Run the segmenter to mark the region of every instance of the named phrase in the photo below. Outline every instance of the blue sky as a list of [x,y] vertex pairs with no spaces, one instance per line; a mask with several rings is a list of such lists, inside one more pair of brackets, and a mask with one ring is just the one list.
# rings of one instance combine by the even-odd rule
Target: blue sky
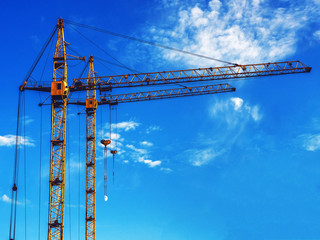
[[[238,90],[234,93],[118,105],[118,135],[113,132],[112,139],[118,139],[119,153],[116,158],[115,184],[108,183],[108,202],[103,201],[103,149],[100,145],[97,150],[97,239],[211,239],[215,240],[254,239],[320,239],[319,217],[320,213],[320,137],[319,82],[320,74],[317,64],[320,54],[319,0],[300,1],[237,0],[185,1],[178,0],[130,1],[64,1],[61,5],[42,1],[14,2],[5,0],[0,2],[2,29],[2,57],[0,61],[2,73],[0,135],[0,152],[3,164],[0,170],[0,231],[2,236],[8,235],[14,151],[18,87],[59,17],[197,53],[241,64],[290,60],[299,60],[313,68],[311,73],[261,78],[231,82]],[[81,115],[79,132],[79,107],[69,107],[69,145],[66,175],[65,239],[85,239],[85,118]],[[144,72],[215,66],[219,63],[145,45],[79,28],[75,28],[128,67]],[[24,196],[23,157],[21,163],[17,239],[24,237],[24,202],[27,207],[27,238],[34,239],[38,234],[40,115],[39,102],[48,95],[26,92],[25,139],[27,162],[27,197]],[[43,107],[43,147],[41,179],[41,239],[45,239],[47,232],[48,204],[50,109]],[[85,56],[93,55],[108,61],[114,61],[88,42],[67,24],[64,36],[75,50]],[[52,81],[52,53],[47,51],[32,77],[39,80],[44,68],[43,81]],[[109,136],[109,110],[100,106],[97,117],[97,139]],[[123,74],[129,71],[104,62],[95,61],[95,69],[99,75]],[[83,63],[71,62],[68,69],[69,82],[79,76]],[[81,140],[79,165],[79,133]],[[80,236],[78,236],[78,222],[80,218]],[[48,55],[49,59],[45,69],[45,59]],[[80,205],[78,196],[80,187]]]

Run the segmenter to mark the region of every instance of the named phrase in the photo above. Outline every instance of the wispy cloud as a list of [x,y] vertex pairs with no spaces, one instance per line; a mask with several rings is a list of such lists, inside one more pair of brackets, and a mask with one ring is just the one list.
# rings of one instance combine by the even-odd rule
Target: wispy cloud
[[192,165],[198,167],[203,166],[215,161],[230,150],[234,145],[240,142],[251,141],[245,138],[246,126],[250,123],[257,125],[262,118],[261,110],[258,105],[253,105],[244,99],[237,97],[229,98],[223,100],[216,100],[209,108],[209,115],[214,122],[215,127],[208,129],[208,131],[199,135],[199,138],[195,140],[192,146],[197,146],[186,150],[180,155],[180,159],[187,160]]
[[166,173],[171,173],[173,170],[170,168],[161,167],[160,170],[165,172]]
[[216,117],[223,118],[223,119],[229,126],[230,127],[234,127],[240,123],[245,124],[247,121],[252,120],[256,122],[260,121],[262,119],[262,115],[260,109],[258,105],[252,105],[249,103],[244,101],[242,98],[234,97],[235,98],[230,98],[226,100],[217,100],[210,108],[210,112],[211,116]]
[[32,117],[26,116],[24,117],[23,117],[22,121],[27,125],[28,125],[33,122],[34,122],[34,119],[30,118]]
[[146,133],[149,134],[152,132],[156,131],[160,131],[162,129],[158,126],[150,126],[146,129]]
[[138,148],[133,145],[129,144],[127,144],[126,147],[131,150],[130,156],[134,159],[135,162],[143,163],[147,165],[147,166],[152,168],[161,165],[162,161],[158,160],[154,161],[149,158],[149,152],[145,149]]
[[[288,1],[276,5],[270,0],[257,0],[253,1],[241,0],[232,0],[228,1],[216,0],[210,0],[207,4],[193,3],[191,6],[190,1],[180,1],[166,0],[162,2],[164,7],[174,7],[178,10],[177,14],[170,17],[166,25],[169,28],[160,28],[153,26],[149,29],[153,40],[165,44],[169,44],[184,50],[194,52],[208,56],[212,56],[216,58],[243,64],[247,63],[279,60],[295,53],[297,48],[297,43],[304,34],[298,34],[302,31],[311,31],[307,28],[312,24],[318,22],[320,5],[315,1],[310,0],[302,1]],[[164,59],[174,61],[183,61],[189,65],[195,66],[212,64],[212,62],[180,54],[175,52],[163,50]],[[317,32],[314,36],[318,36]]]
[[320,30],[317,30],[317,31],[313,33],[314,38],[319,41],[320,41]]
[[200,149],[190,149],[185,152],[185,155],[188,156],[188,159],[190,163],[194,166],[202,166],[207,164],[215,159],[219,156],[224,152],[223,150],[217,151],[211,146],[211,147],[199,150]]
[[147,150],[143,149],[137,148],[134,146],[130,144],[127,144],[126,147],[134,151],[135,152],[139,153],[140,154],[146,154],[149,152]]
[[119,131],[123,130],[125,131],[134,130],[141,124],[133,121],[125,121],[123,122],[118,123],[114,124],[111,124],[111,128],[114,129],[118,128]]
[[[0,136],[0,146],[14,146],[16,143],[16,135],[3,135],[5,136]],[[34,144],[33,140],[28,137],[26,137],[18,136],[18,142],[20,145],[33,146],[34,146]]]
[[315,151],[320,150],[320,134],[308,134],[300,136],[302,139],[302,145],[305,150],[310,151]]
[[[103,138],[107,139],[111,139],[111,144],[107,147],[110,149],[116,149],[116,144],[117,146],[118,154],[123,156],[119,157],[122,161],[124,163],[134,162],[142,163],[146,165],[151,168],[153,168],[161,165],[163,161],[157,160],[151,160],[150,153],[146,148],[150,149],[154,144],[146,140],[138,142],[140,146],[138,147],[136,146],[136,142],[128,140],[127,133],[129,131],[133,131],[137,129],[141,124],[135,121],[129,120],[131,121],[124,121],[117,124],[112,124],[111,127],[113,131],[117,128],[119,133],[112,133],[110,138],[109,125],[105,125],[102,134]],[[150,133],[151,132],[160,130],[160,126],[150,126],[145,129],[146,133]],[[169,169],[163,168],[162,172],[163,171],[170,171]],[[99,145],[103,146],[102,144]]]
[[139,143],[141,144],[140,145],[144,146],[148,146],[149,147],[153,146],[153,143],[147,141],[143,141]]

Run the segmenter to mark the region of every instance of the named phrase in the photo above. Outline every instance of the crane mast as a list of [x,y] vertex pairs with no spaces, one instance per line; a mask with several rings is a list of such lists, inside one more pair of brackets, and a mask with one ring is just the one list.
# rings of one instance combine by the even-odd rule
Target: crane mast
[[62,19],[58,19],[58,35],[53,60],[53,77],[51,85],[51,140],[50,163],[50,175],[49,198],[49,209],[48,232],[48,240],[60,240],[64,238],[64,207],[65,185],[65,164],[66,142],[66,122],[67,100],[68,93],[67,76],[67,68],[64,35],[64,23]]
[[93,86],[87,90],[86,107],[86,240],[95,240],[96,214],[96,112],[97,104],[96,95],[96,91],[93,87],[95,84],[95,76],[93,64],[93,56],[89,56],[89,69],[87,83],[88,86]]

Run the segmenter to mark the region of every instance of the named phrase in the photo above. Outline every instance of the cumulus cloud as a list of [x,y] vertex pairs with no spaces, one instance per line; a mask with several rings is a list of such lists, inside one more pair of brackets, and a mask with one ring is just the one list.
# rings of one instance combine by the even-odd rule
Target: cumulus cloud
[[[152,34],[153,40],[166,44],[174,45],[178,48],[212,57],[242,64],[248,63],[276,61],[295,53],[300,36],[304,36],[299,31],[307,31],[309,26],[313,23],[317,23],[320,14],[319,13],[320,6],[313,1],[296,1],[286,2],[286,5],[275,7],[271,0],[257,0],[253,1],[241,0],[231,0],[227,1],[217,0],[212,0],[205,4],[196,4],[190,5],[188,1],[180,1],[178,13],[171,17],[168,28],[159,28],[152,26],[150,30]],[[207,65],[213,62],[183,55],[179,53],[164,50],[163,53],[166,60],[182,60],[192,66]],[[169,2],[176,4],[176,1],[165,1],[163,2],[167,6]],[[315,36],[320,35],[315,32]]]
[[[16,135],[3,135],[5,136],[0,136],[0,146],[14,146],[16,143]],[[34,146],[33,140],[28,137],[24,137],[20,136],[18,138],[18,142],[20,145],[33,146]]]
[[307,134],[309,135],[304,135],[302,136],[303,142],[303,147],[308,151],[315,151],[320,150],[320,134]]

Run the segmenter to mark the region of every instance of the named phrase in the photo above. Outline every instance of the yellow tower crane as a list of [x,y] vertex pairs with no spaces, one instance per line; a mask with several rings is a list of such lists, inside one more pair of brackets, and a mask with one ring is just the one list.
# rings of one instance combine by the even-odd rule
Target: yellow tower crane
[[[67,104],[83,105],[86,109],[87,124],[86,145],[86,239],[95,239],[96,217],[95,219],[96,197],[96,111],[98,105],[115,105],[123,103],[199,95],[232,92],[236,89],[224,81],[246,78],[310,72],[312,68],[299,61],[292,61],[239,65],[235,64],[228,66],[157,72],[119,75],[98,77],[94,75],[93,56],[89,56],[89,70],[88,77],[73,79],[73,83],[68,88],[67,77],[67,60],[71,58],[81,60],[85,59],[66,54],[66,43],[64,39],[64,19],[58,19],[58,24],[50,36],[50,40],[58,30],[55,52],[53,59],[53,78],[51,84],[27,81],[40,58],[36,58],[36,63],[31,68],[19,90],[31,90],[51,93],[51,136],[50,169],[49,213],[48,226],[48,240],[64,240],[64,212],[65,190],[66,122]],[[109,92],[118,88],[129,89],[133,87],[147,87],[150,86],[161,86],[165,88],[158,90],[109,95],[105,96],[101,94],[105,91]],[[84,101],[71,99],[68,93],[77,91],[87,91],[87,97]],[[193,82],[203,83],[210,82],[218,82],[216,84],[197,86],[186,86]],[[185,86],[180,88],[167,88],[166,86],[173,84],[184,84]],[[12,190],[16,200],[17,187],[15,182]],[[98,101],[96,89],[100,91],[100,99]],[[12,232],[10,227],[10,237]]]

